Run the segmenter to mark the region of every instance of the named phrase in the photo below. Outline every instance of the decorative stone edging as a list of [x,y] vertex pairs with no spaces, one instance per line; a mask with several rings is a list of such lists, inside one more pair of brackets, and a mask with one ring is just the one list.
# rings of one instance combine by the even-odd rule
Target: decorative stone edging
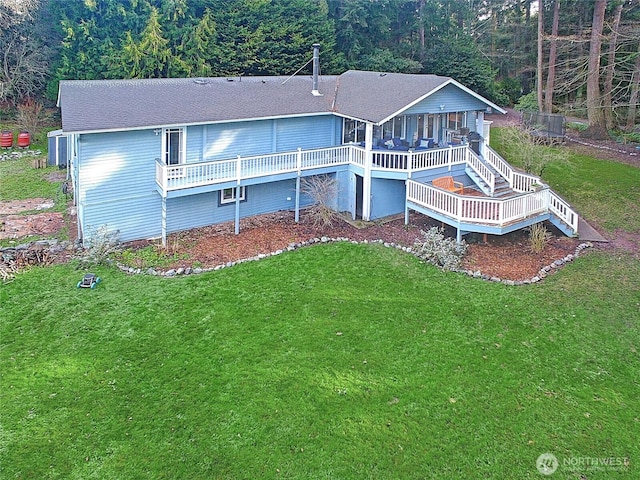
[[[142,274],[172,278],[178,276],[199,274],[231,267],[240,264],[259,260],[295,250],[306,246],[321,243],[347,242],[353,244],[381,244],[388,248],[395,248],[414,255],[412,248],[404,246],[391,242],[386,242],[380,239],[376,240],[365,240],[361,242],[344,237],[329,237],[323,236],[314,238],[298,243],[290,243],[286,248],[263,254],[224,263],[211,267],[204,268],[196,267],[182,267],[165,271],[152,268],[145,269],[129,267],[119,263],[115,265],[122,271],[129,274]],[[567,263],[571,262],[580,255],[583,250],[593,246],[590,241],[577,246],[575,252],[555,261],[544,267],[532,278],[519,281],[509,280],[483,274],[479,271],[466,270],[462,269],[453,271],[465,274],[471,277],[493,282],[509,285],[525,285],[539,282],[551,273]]]
[[41,150],[32,150],[29,149],[25,150],[17,150],[3,151],[0,154],[0,161],[4,161],[17,159],[30,156],[33,157],[42,155]]
[[[407,253],[415,255],[411,247],[402,246],[393,242],[386,242],[382,239],[358,241],[343,237],[331,237],[323,236],[296,243],[290,243],[286,248],[234,261],[223,263],[213,267],[202,268],[198,267],[181,267],[176,269],[158,270],[151,268],[145,269],[129,267],[118,262],[114,263],[120,270],[128,274],[142,274],[172,278],[178,276],[198,274],[232,267],[238,264],[261,260],[270,257],[275,256],[314,244],[345,242],[353,244],[380,244],[388,248],[395,248]],[[525,285],[539,282],[564,265],[573,261],[586,249],[594,246],[590,241],[578,245],[573,253],[555,261],[548,265],[541,268],[537,274],[529,279],[516,281],[483,274],[479,271],[461,269],[453,271],[462,273],[474,278],[507,285]],[[47,249],[52,254],[56,254],[66,250],[80,250],[80,246],[68,241],[59,241],[55,239],[41,240],[13,246],[0,248],[0,255],[12,256],[14,252],[28,249],[34,245]]]
[[573,253],[555,261],[539,270],[538,274],[528,279],[518,281],[502,279],[498,277],[483,274],[479,271],[465,270],[458,270],[459,272],[475,278],[479,278],[483,280],[510,285],[525,285],[539,282],[562,266],[576,259],[584,249],[592,247],[594,246],[591,242],[586,242],[578,245]]

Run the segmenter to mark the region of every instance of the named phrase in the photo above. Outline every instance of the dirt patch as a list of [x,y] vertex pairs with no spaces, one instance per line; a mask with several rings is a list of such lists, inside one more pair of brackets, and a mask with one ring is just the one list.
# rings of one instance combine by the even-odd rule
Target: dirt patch
[[57,233],[64,227],[65,223],[62,213],[54,212],[52,213],[45,213],[30,215],[8,215],[0,217],[0,239],[18,239],[35,235],[43,236],[45,235],[49,236]]
[[33,211],[46,210],[51,208],[56,204],[52,199],[38,198],[33,198],[31,199],[17,200],[0,202],[0,215],[9,215],[16,214],[27,211]]

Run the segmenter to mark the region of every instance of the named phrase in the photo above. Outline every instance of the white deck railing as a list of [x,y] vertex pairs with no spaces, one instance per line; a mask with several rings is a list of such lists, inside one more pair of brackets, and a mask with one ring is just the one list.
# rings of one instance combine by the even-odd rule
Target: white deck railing
[[510,188],[517,192],[528,192],[533,184],[542,184],[541,180],[539,177],[529,174],[518,172],[500,156],[500,155],[487,145],[485,145],[485,151],[484,158],[486,162],[499,172],[498,173],[508,181]]
[[[181,189],[271,175],[300,171],[309,169],[350,163],[355,156],[348,145],[330,148],[282,153],[216,161],[164,166],[160,161],[156,161],[156,181],[166,191]],[[359,159],[355,157],[355,163],[358,163]]]
[[491,196],[495,191],[495,175],[479,157],[470,149],[466,149],[466,162],[469,167],[488,185]]
[[578,214],[571,207],[571,206],[551,190],[547,190],[549,193],[549,210],[557,216],[568,225],[572,228],[576,234],[578,231]]
[[[173,165],[164,165],[160,160],[156,160],[156,181],[165,192],[175,190],[250,178],[286,173],[350,163],[364,168],[367,163],[367,151],[362,147],[346,145],[336,147],[288,152],[232,159]],[[371,170],[408,172],[466,163],[470,161],[475,162],[469,155],[470,150],[464,146],[413,152],[391,151],[381,151],[375,150],[371,152]]]
[[407,200],[429,209],[443,214],[459,222],[481,223],[496,226],[503,226],[512,222],[545,212],[550,209],[549,196],[549,190],[542,190],[538,192],[532,192],[507,199],[495,199],[484,197],[467,196],[455,194],[433,187],[429,185],[408,180],[407,187]]

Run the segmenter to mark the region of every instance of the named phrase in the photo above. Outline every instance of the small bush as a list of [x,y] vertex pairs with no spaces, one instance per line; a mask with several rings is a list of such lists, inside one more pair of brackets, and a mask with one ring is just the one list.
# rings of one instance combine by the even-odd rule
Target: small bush
[[447,270],[456,270],[460,268],[462,260],[468,249],[468,245],[463,240],[459,245],[454,238],[445,237],[443,228],[433,227],[427,231],[421,231],[421,238],[417,239],[414,244],[413,249],[416,255],[420,258],[428,262]]
[[529,233],[529,247],[533,253],[538,253],[542,252],[548,243],[552,236],[551,234],[542,223],[537,223],[527,228],[527,230]]
[[539,111],[538,110],[537,93],[533,91],[529,93],[520,97],[515,105],[515,109],[518,111],[535,112]]
[[312,222],[315,227],[326,227],[331,226],[337,217],[337,213],[334,209],[333,206],[338,195],[338,185],[336,179],[329,175],[316,175],[303,178],[301,182],[301,193],[310,197],[314,202],[312,206],[307,209],[307,213]]
[[109,264],[112,255],[120,251],[119,231],[109,231],[107,226],[103,225],[86,236],[88,242],[88,246],[85,250],[83,254],[78,259],[80,269],[92,266]]

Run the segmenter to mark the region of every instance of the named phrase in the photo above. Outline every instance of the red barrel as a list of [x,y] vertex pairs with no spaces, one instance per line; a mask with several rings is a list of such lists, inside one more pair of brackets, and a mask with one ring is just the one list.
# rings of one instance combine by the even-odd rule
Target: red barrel
[[3,148],[11,148],[13,145],[13,135],[12,131],[2,131],[0,137],[0,147]]
[[25,131],[23,131],[19,133],[17,142],[17,146],[21,148],[25,148],[29,147],[31,142],[31,138],[29,132]]

